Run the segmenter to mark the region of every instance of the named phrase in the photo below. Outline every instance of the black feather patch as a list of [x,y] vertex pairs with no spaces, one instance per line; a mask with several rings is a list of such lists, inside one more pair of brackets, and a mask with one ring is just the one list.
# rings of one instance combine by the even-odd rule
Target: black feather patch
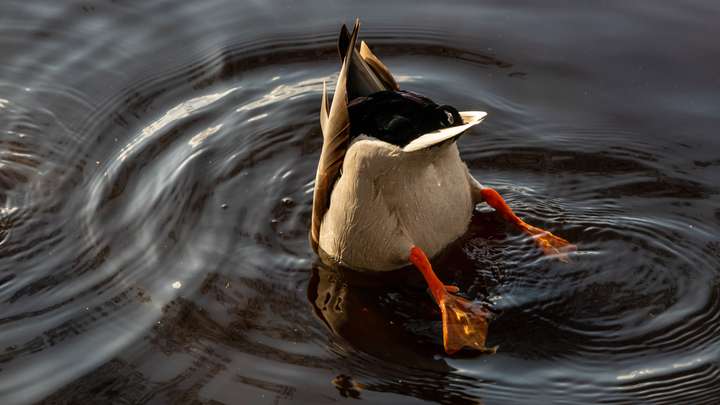
[[446,105],[440,106],[428,98],[413,92],[399,90],[397,91],[383,91],[372,94],[366,97],[359,97],[352,100],[348,106],[350,122],[350,138],[352,139],[362,134],[374,137],[389,143],[402,147],[422,135],[439,129],[462,124],[462,120],[458,112],[455,108]]

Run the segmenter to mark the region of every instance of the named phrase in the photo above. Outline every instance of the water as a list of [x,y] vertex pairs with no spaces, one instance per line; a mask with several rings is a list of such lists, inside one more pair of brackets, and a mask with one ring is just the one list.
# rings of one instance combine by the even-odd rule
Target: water
[[[718,180],[720,176],[720,62],[716,1],[554,2],[417,3],[413,2],[291,2],[53,1],[5,1],[0,7],[0,358],[0,396],[2,404],[71,403],[324,404],[360,399],[371,403],[668,403],[714,404],[720,401],[720,212]],[[333,85],[338,67],[334,41],[341,23],[363,18],[362,35],[398,77],[401,86],[463,109],[488,110],[488,120],[458,143],[475,178],[499,190],[522,217],[579,244],[572,264],[548,260],[488,208],[479,207],[468,234],[435,261],[441,278],[459,285],[465,296],[488,303],[494,311],[487,344],[500,346],[497,355],[448,357],[441,352],[439,315],[415,270],[374,278],[328,269],[317,260],[307,241],[314,171],[321,143],[318,114],[323,79]]]

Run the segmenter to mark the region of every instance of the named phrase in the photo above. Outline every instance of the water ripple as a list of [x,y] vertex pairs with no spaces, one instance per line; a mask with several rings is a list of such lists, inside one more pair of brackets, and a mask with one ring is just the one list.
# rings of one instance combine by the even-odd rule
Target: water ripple
[[[163,2],[38,2],[3,5],[0,47],[8,59],[0,68],[0,395],[5,403],[88,402],[230,403],[234,401],[324,403],[350,397],[385,403],[416,399],[441,403],[634,403],[711,403],[717,397],[720,300],[716,148],[710,86],[694,79],[717,70],[708,57],[695,64],[680,50],[656,49],[659,63],[635,65],[637,52],[615,38],[607,48],[583,29],[570,36],[563,27],[618,20],[614,36],[636,28],[641,39],[653,17],[669,24],[692,21],[701,30],[697,5],[683,12],[664,4],[651,14],[613,5],[572,15],[567,7],[544,7],[542,16],[506,5],[444,5],[430,18],[403,2],[384,6],[380,16],[363,4],[351,12],[343,5],[307,4],[279,12],[259,3],[230,4],[220,0],[183,4]],[[340,11],[369,14],[364,35],[396,74],[402,86],[464,110],[483,109],[490,113],[488,121],[460,139],[461,152],[475,178],[499,190],[521,217],[578,243],[570,265],[542,256],[531,242],[486,207],[479,205],[468,234],[434,261],[439,275],[494,312],[488,340],[501,348],[496,356],[445,356],[441,350],[439,313],[417,272],[407,269],[374,278],[324,266],[312,253],[307,242],[315,164],[322,141],[317,117],[323,81],[333,87],[337,77],[336,34]],[[688,48],[707,51],[707,41],[685,39]],[[544,36],[517,28],[549,24]],[[682,64],[694,74],[677,74]]]

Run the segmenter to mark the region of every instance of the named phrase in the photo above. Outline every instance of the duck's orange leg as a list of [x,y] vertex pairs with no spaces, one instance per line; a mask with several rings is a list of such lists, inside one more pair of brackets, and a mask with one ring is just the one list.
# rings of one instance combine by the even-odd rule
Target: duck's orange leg
[[526,223],[516,215],[501,196],[493,188],[482,188],[481,195],[484,201],[498,212],[503,218],[512,223],[532,237],[542,250],[547,254],[557,255],[560,260],[564,261],[568,261],[568,253],[576,250],[576,246],[570,243],[566,240],[553,234],[548,231],[535,227]]
[[444,285],[435,274],[427,257],[420,248],[413,246],[410,251],[409,260],[419,269],[428,285],[431,293],[442,313],[443,331],[443,342],[445,350],[448,354],[452,354],[466,347],[484,352],[495,352],[495,348],[486,348],[485,343],[488,327],[487,312],[483,310],[469,301],[451,294],[458,291],[457,287]]

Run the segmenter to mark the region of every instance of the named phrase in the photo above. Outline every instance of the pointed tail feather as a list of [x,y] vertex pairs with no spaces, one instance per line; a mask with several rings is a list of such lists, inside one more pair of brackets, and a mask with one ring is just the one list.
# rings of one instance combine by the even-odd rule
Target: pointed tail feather
[[370,49],[366,42],[362,41],[360,48],[360,55],[382,83],[387,90],[399,90],[399,86],[390,71],[386,66]]

